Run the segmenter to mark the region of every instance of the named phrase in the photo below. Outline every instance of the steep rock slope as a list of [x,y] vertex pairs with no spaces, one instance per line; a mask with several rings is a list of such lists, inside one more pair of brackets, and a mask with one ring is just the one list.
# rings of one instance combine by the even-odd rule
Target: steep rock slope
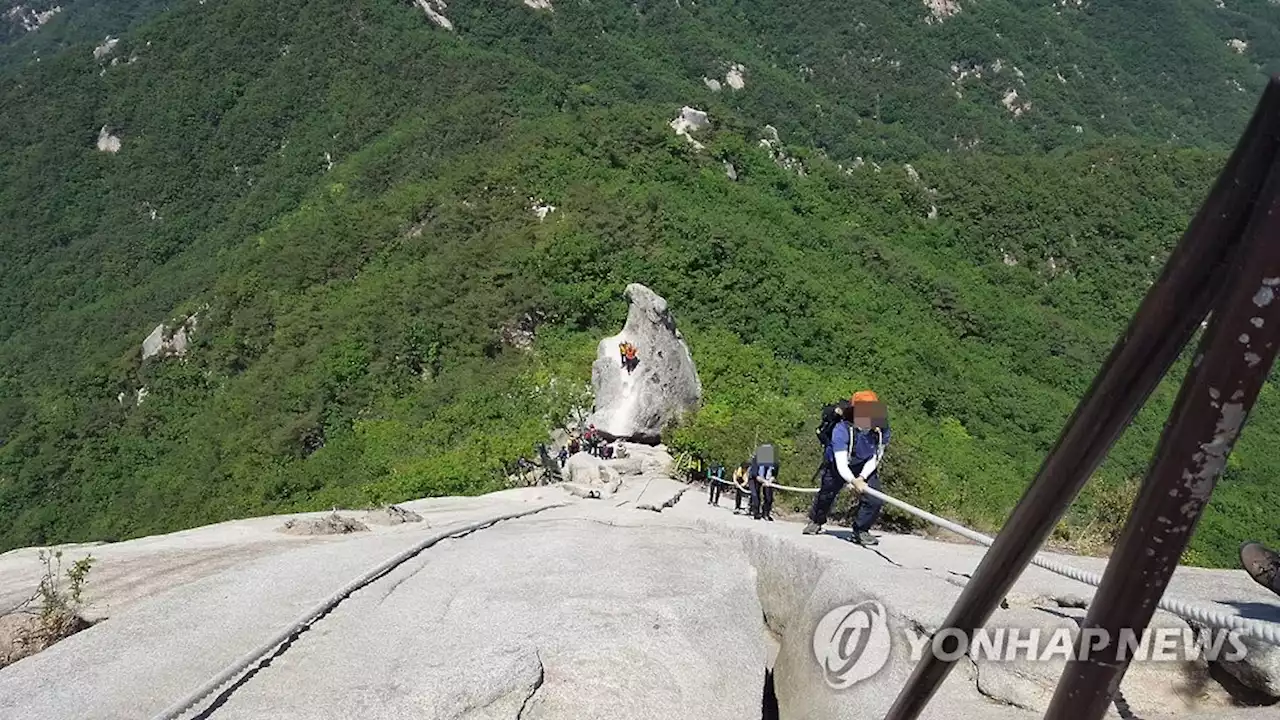
[[[772,669],[782,718],[854,718],[883,713],[912,666],[900,641],[885,669],[852,689],[832,690],[813,651],[815,626],[828,611],[843,604],[875,599],[888,609],[891,631],[936,629],[981,555],[981,548],[886,534],[877,552],[855,548],[837,535],[802,536],[795,522],[759,523],[708,505],[682,485],[668,503],[646,499],[659,478],[634,477],[614,499],[578,501],[558,487],[526,488],[474,498],[440,498],[406,503],[425,520],[327,539],[279,534],[280,517],[257,518],[121,543],[66,549],[99,557],[88,599],[101,622],[40,654],[0,670],[0,712],[7,716],[104,718],[154,714],[195,689],[367,569],[429,539],[439,541],[342,601],[244,676],[198,705],[216,718],[265,718],[299,710],[312,717],[549,718],[754,717],[760,713],[766,667]],[[957,668],[925,716],[931,718],[1038,718],[1059,668],[1050,662],[1017,667],[998,663]],[[1270,716],[1268,707],[1240,707],[1194,663],[1135,666],[1123,687],[1128,711],[1142,717],[1257,719]],[[1071,597],[1089,597],[1089,587],[1031,567],[990,623],[1048,628],[1072,623]],[[1182,569],[1169,591],[1224,612],[1261,613],[1267,596],[1241,572]],[[32,550],[18,550],[0,558],[1,588],[34,581]],[[1072,558],[1095,571],[1098,562]]]
[[[0,275],[0,547],[96,537],[124,538],[255,513],[497,489],[511,463],[579,406],[594,341],[623,322],[623,284],[644,281],[676,305],[706,380],[705,407],[676,440],[727,460],[747,452],[746,423],[781,440],[788,467],[813,466],[812,411],[855,385],[873,385],[891,400],[901,429],[897,486],[908,496],[990,528],[999,524],[1213,176],[1275,54],[1274,7],[1265,2],[1131,4],[999,2],[863,3],[854,11],[834,3],[557,3],[551,11],[511,0],[427,3],[452,29],[409,2],[190,2],[168,4],[76,2],[6,46],[0,59]],[[1191,559],[1224,564],[1246,536],[1280,543],[1273,517],[1279,418],[1265,393]],[[1137,423],[1063,532],[1099,544],[1118,523],[1170,399],[1166,391]],[[142,358],[144,340],[159,323],[172,328],[208,304],[183,356]],[[708,112],[698,151],[667,126],[686,104]],[[538,317],[532,347],[509,346],[501,330]],[[95,24],[112,7],[131,24]]]

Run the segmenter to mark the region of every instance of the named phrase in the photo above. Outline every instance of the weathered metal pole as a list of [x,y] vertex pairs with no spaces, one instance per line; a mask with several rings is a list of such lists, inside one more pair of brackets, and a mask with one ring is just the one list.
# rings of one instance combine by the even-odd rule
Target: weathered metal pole
[[1272,367],[1280,342],[1280,192],[1280,167],[1277,163],[1255,209],[1237,259],[1225,273],[1229,281],[1180,392],[1146,478],[1082,626],[1073,658],[1064,669],[1045,720],[1100,720],[1108,708],[1130,663],[1133,647],[1126,645],[1123,630],[1138,638],[1147,627],[1226,464],[1229,453]]
[[[1221,271],[1239,245],[1253,205],[1269,173],[1280,144],[1280,83],[1273,77],[1261,99],[1247,129],[1209,195],[1166,264],[1161,277],[1148,292],[1124,335],[1120,338],[1037,475],[979,565],[943,624],[943,628],[957,628],[970,636],[984,624],[1063,515],[1074,498],[1194,334],[1225,283]],[[885,716],[889,720],[916,720],[954,665],[927,652]]]

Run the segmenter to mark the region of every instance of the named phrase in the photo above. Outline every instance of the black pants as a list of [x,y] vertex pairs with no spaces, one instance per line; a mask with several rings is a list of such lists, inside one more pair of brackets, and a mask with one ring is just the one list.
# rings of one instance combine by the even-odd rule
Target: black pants
[[711,503],[718,504],[722,490],[722,486],[719,480],[714,476],[709,478],[708,482],[709,488],[709,499]]
[[774,488],[763,483],[767,481],[772,481],[776,478],[778,466],[774,464],[761,464],[753,467],[749,485],[750,491],[750,509],[753,517],[758,518],[771,515],[774,497]]
[[[869,495],[862,495],[859,504],[855,521],[852,529],[858,532],[868,532],[877,520],[884,502],[878,498],[874,498]],[[881,490],[881,485],[877,470],[870,475],[866,480],[868,486],[876,490]]]
[[734,505],[734,511],[737,512],[741,510],[742,506],[742,500],[744,496],[743,490],[735,484],[734,494],[735,492]]
[[752,516],[757,519],[771,515],[774,498],[774,488],[766,485],[758,478],[753,477],[750,481],[750,496],[749,505]]
[[815,498],[808,517],[814,524],[821,525],[826,523],[830,512],[840,491],[844,487],[845,483],[836,470],[828,464],[824,464],[820,473],[821,481],[819,491]]
[[[828,466],[824,466],[821,472],[821,485],[810,511],[809,518],[813,523],[821,525],[826,523],[835,500],[845,483],[836,470]],[[862,495],[859,502],[852,530],[865,532],[869,530],[877,520],[884,502],[868,495]],[[866,481],[869,487],[878,490],[882,487],[877,470]]]

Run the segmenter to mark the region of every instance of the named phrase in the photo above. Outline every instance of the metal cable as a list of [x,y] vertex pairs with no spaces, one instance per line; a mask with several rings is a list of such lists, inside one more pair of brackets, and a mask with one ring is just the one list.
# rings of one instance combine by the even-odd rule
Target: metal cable
[[443,540],[468,534],[506,520],[515,519],[558,507],[563,507],[563,502],[522,512],[504,515],[434,534],[392,557],[348,583],[248,654],[231,664],[212,679],[152,718],[155,720],[177,720],[202,700],[214,692],[330,610],[355,591],[382,577],[396,567],[430,547]]
[[[1280,624],[1254,620],[1213,610],[1176,598],[1164,597],[1156,604],[1159,608],[1178,616],[1191,619],[1204,626],[1237,630],[1243,635],[1267,643],[1280,646]],[[928,512],[868,486],[865,493],[899,509],[974,542],[989,547],[995,542],[993,538]],[[1102,581],[1102,575],[1065,564],[1038,554],[1031,559],[1032,564],[1055,573],[1098,588]],[[790,487],[770,482],[761,484],[781,490],[815,495],[819,489]],[[711,479],[747,492],[747,489],[733,482],[717,478]]]

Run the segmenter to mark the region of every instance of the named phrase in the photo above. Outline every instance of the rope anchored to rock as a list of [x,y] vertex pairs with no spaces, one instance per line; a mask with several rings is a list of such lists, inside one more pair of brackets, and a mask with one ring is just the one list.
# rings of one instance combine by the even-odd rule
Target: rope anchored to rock
[[[1156,604],[1161,609],[1204,626],[1238,631],[1243,636],[1280,647],[1280,624],[1249,619],[1198,606],[1180,599],[1165,597]],[[868,487],[862,492],[914,516],[988,548],[995,542],[994,538],[924,510],[876,489]],[[1102,583],[1102,575],[1064,564],[1038,553],[1031,560],[1032,564],[1059,575],[1096,587]],[[793,487],[767,481],[760,485],[784,491],[816,495],[818,488]],[[743,492],[749,492],[749,488],[724,478],[711,477],[710,480],[731,486]]]

